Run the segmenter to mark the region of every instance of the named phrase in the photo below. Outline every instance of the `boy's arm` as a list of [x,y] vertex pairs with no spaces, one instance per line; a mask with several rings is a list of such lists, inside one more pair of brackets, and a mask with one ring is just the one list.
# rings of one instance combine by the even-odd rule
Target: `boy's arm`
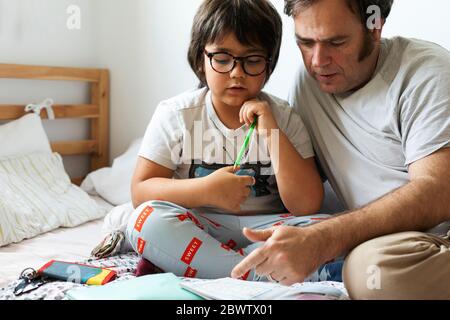
[[282,130],[268,131],[268,145],[272,163],[276,176],[277,183],[281,198],[286,208],[292,213],[296,215],[305,215],[317,212],[321,207],[324,195],[323,185],[313,158],[307,159],[303,159],[302,157],[294,147]]
[[241,204],[248,198],[250,191],[248,187],[255,184],[255,178],[248,176],[236,176],[232,166],[223,168],[218,170],[206,177],[191,179],[172,179],[174,171],[144,158],[139,158],[132,182],[132,195],[134,208],[145,202],[151,200],[161,200],[175,203],[186,208],[193,208],[205,206],[211,206],[225,210],[234,213],[239,213]]
[[280,195],[284,205],[292,214],[300,216],[314,213],[320,209],[322,204],[324,194],[323,185],[319,174],[313,159],[303,159],[284,132],[279,127],[267,102],[253,99],[245,102],[240,111],[240,121],[249,125],[258,117],[257,130],[261,137],[266,137],[272,164],[275,174]]
[[139,157],[131,185],[132,201],[135,208],[150,199],[158,200],[159,199],[170,202],[176,203],[181,206],[188,208],[199,207],[205,205],[204,193],[203,190],[202,179],[178,180],[172,179],[174,171],[144,158]]

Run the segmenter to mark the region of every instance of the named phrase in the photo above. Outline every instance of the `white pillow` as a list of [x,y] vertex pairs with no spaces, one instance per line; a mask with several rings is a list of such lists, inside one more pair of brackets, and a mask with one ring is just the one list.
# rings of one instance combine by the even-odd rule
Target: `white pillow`
[[139,149],[142,142],[142,137],[133,142],[125,153],[113,160],[112,167],[103,168],[90,173],[82,183],[81,188],[92,195],[99,195],[113,205],[121,205],[131,201],[131,180],[136,164]]
[[88,221],[104,217],[107,209],[101,207],[82,190],[71,183],[70,179],[64,169],[61,156],[57,153],[39,152],[26,155],[0,159],[0,246],[2,246],[41,234],[60,227],[73,227]]
[[28,114],[17,120],[12,121],[0,126],[0,158],[23,155],[35,152],[51,152],[51,147],[47,136],[43,128],[41,118],[33,112],[32,114]]

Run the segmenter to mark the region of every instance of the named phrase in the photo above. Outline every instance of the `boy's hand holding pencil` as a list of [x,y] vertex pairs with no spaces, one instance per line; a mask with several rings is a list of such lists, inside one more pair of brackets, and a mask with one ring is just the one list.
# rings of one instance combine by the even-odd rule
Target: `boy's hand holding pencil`
[[250,176],[241,176],[235,175],[236,170],[231,166],[229,166],[218,170],[204,178],[206,183],[206,189],[208,192],[207,198],[209,199],[208,205],[223,209],[233,213],[237,213],[241,210],[240,206],[247,199],[250,194],[250,190],[249,186],[253,186],[255,183],[255,179]]
[[239,176],[235,175],[243,161],[244,155],[249,146],[254,129],[261,133],[267,132],[267,136],[270,136],[271,130],[278,130],[279,128],[274,118],[269,105],[267,102],[254,99],[245,102],[240,111],[240,122],[246,124],[250,127],[233,166],[223,168],[206,177],[207,185],[207,190],[211,191],[208,195],[210,201],[209,205],[217,207],[235,213],[239,212],[241,204],[247,199],[250,194],[249,186],[255,185],[255,179],[250,176]]

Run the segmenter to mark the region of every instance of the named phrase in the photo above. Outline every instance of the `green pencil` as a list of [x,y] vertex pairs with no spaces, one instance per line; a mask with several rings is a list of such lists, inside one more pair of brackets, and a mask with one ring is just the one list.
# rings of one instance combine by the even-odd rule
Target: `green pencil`
[[234,170],[241,165],[242,158],[249,144],[250,140],[250,139],[257,124],[257,118],[255,118],[255,119],[251,125],[249,130],[245,138],[242,146],[240,150],[236,160],[234,164]]

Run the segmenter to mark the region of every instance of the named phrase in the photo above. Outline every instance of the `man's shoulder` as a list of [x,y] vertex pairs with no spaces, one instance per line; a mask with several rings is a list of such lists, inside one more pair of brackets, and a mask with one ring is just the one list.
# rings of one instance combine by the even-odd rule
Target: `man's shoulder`
[[[271,94],[262,91],[258,97],[263,100],[269,103],[272,113],[278,124],[282,130],[286,129],[290,121],[291,120],[296,118],[297,116],[294,109],[288,101]],[[297,119],[296,121],[302,121]]]
[[263,91],[262,90],[258,96],[258,98],[267,102],[272,106],[275,107],[280,107],[282,108],[289,107],[289,103],[286,100],[279,97],[273,94]]
[[386,68],[392,71],[396,69],[392,64],[397,64],[400,71],[408,71],[413,70],[416,72],[429,72],[429,68],[437,67],[442,68],[442,71],[446,71],[450,70],[450,52],[441,46],[435,43],[423,40],[413,38],[395,37],[388,39],[383,39],[383,43],[389,50],[388,60],[386,62]]
[[296,84],[306,82],[314,82],[311,80],[314,80],[310,75],[306,68],[304,64],[300,64],[295,71],[295,75],[294,80],[296,83]]
[[297,68],[295,72],[295,76],[293,80],[290,95],[291,95],[288,99],[289,103],[293,103],[292,102],[293,95],[299,95],[301,90],[302,94],[309,93],[315,95],[326,95],[320,88],[317,81],[311,76],[304,64],[300,64]]
[[268,102],[271,108],[272,112],[276,118],[284,117],[289,116],[293,109],[287,100],[281,98],[269,93],[265,92],[261,92],[258,97],[258,98]]
[[408,52],[413,52],[415,53],[423,51],[430,52],[434,52],[441,55],[446,55],[450,54],[450,52],[441,46],[433,42],[425,40],[414,38],[409,38],[397,36],[392,38],[384,38],[383,41],[385,43],[393,49]]
[[450,52],[444,48],[434,43],[418,39],[410,38],[395,37],[390,39],[384,39],[383,43],[388,49],[388,54],[380,73],[383,78],[390,87],[391,93],[396,96],[402,95],[406,96],[426,94],[440,91],[448,95],[448,86],[450,86]]

